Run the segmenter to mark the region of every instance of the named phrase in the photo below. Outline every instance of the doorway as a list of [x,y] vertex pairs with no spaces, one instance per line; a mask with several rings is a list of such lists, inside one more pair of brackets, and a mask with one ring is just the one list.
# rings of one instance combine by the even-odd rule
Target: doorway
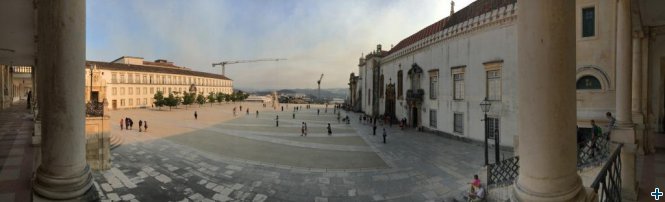
[[414,107],[412,109],[412,127],[418,127],[418,108]]
[[117,100],[112,100],[112,109],[115,110],[117,109]]

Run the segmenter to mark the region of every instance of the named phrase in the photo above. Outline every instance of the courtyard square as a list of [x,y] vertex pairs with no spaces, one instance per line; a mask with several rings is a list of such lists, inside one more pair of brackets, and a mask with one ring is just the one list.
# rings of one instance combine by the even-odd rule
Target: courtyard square
[[[139,109],[112,111],[112,134],[122,136],[123,144],[112,151],[112,170],[95,172],[100,198],[107,200],[164,201],[234,201],[374,201],[379,200],[402,201],[423,201],[459,198],[474,174],[478,173],[483,161],[482,146],[409,129],[401,131],[398,126],[378,125],[377,136],[372,136],[371,125],[358,122],[358,114],[341,111],[341,117],[349,116],[352,124],[338,123],[331,104],[326,111],[324,105],[312,105],[312,109],[305,109],[304,105],[284,105],[284,111],[278,110],[255,103],[225,103],[174,109]],[[120,130],[119,120],[126,117],[134,120],[134,130]],[[148,132],[138,132],[138,120],[147,120],[149,125]],[[233,107],[240,108],[251,110],[248,116],[245,111],[233,117]],[[308,133],[306,137],[301,136],[301,122],[307,122]],[[381,134],[383,127],[388,133],[388,144],[383,144]],[[302,106],[293,120],[294,106]],[[333,134],[328,137],[326,127],[331,124]],[[275,127],[275,118],[279,115],[279,127]],[[199,119],[193,118],[196,110]]]

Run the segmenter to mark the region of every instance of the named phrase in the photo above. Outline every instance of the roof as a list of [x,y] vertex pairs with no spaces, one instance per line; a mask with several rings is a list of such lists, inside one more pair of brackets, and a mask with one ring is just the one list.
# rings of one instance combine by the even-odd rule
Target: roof
[[456,12],[451,16],[442,19],[426,27],[412,35],[402,40],[389,51],[384,55],[389,55],[413,44],[438,32],[475,17],[491,11],[511,4],[515,4],[518,0],[477,0],[466,7]]
[[165,67],[145,65],[138,65],[118,63],[114,63],[95,61],[86,61],[86,66],[94,65],[98,68],[102,69],[120,71],[125,71],[146,72],[157,73],[176,74],[194,76],[204,77],[217,79],[232,80],[227,77],[223,75],[209,73],[189,70],[185,69],[181,69]]

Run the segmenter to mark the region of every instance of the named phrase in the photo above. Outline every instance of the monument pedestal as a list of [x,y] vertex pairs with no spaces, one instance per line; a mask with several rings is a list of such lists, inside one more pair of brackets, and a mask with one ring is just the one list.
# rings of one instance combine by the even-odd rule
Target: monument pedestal
[[86,160],[88,164],[92,170],[105,170],[110,169],[111,165],[110,160],[110,117],[106,116],[101,117],[86,117],[86,124],[85,128],[86,134]]

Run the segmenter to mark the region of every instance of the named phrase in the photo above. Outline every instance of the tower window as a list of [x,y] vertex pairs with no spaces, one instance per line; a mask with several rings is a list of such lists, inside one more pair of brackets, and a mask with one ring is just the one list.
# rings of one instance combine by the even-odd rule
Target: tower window
[[582,37],[590,37],[595,36],[595,8],[593,7],[589,7],[587,8],[583,8],[582,11]]

